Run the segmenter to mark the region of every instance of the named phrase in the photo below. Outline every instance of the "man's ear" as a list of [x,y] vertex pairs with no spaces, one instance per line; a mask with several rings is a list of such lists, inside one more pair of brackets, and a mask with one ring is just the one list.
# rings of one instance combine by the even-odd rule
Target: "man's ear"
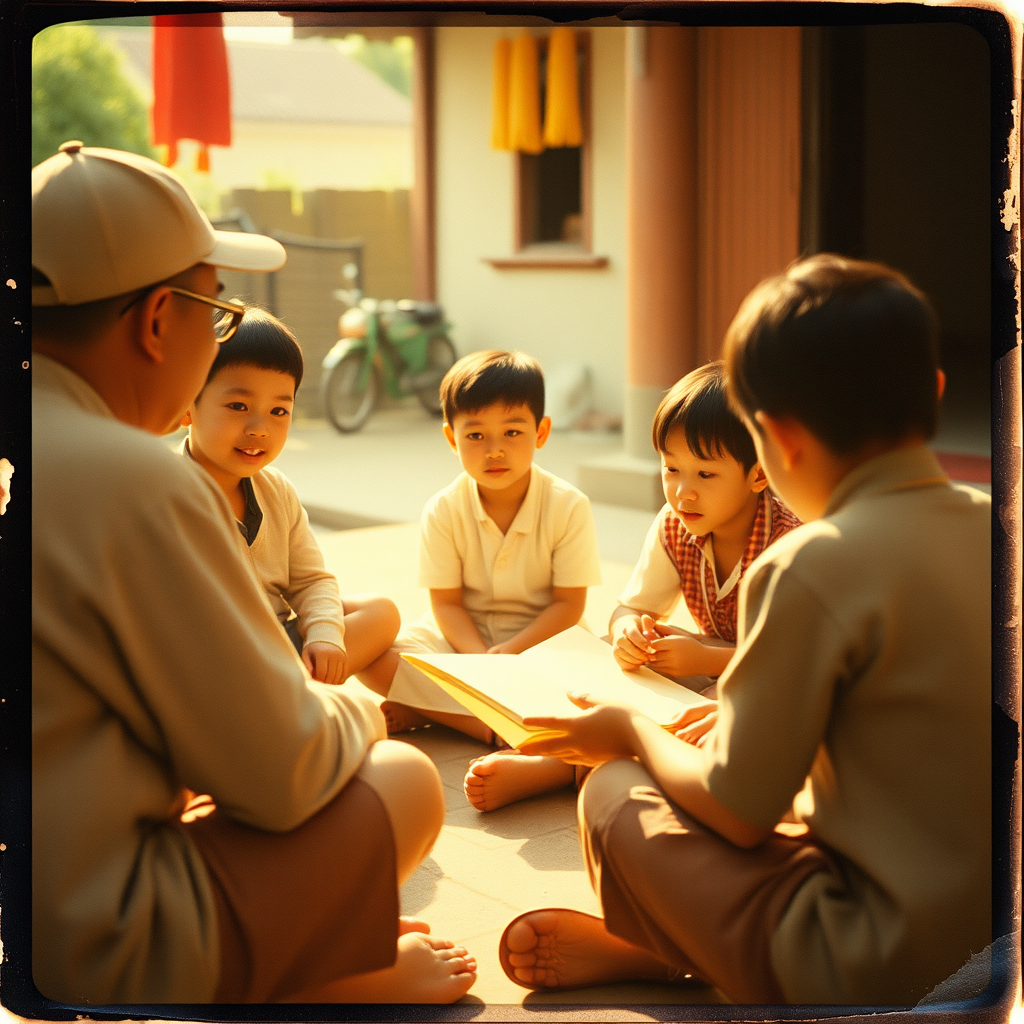
[[192,417],[191,408],[186,410],[181,419],[180,424],[183,427],[190,427],[192,423]]
[[140,302],[135,317],[136,330],[134,336],[136,344],[143,355],[151,362],[162,363],[166,356],[166,345],[170,328],[169,319],[172,293],[166,285],[155,289]]
[[537,432],[536,448],[539,449],[545,445],[550,435],[551,427],[551,421],[549,416],[543,416],[538,425]]
[[941,402],[942,397],[943,397],[946,385],[946,376],[943,370],[940,368],[936,370],[937,376],[937,390],[938,398]]
[[794,417],[774,417],[760,410],[754,413],[754,419],[767,437],[780,453],[783,466],[786,470],[793,468],[803,454],[803,444],[807,430]]
[[444,422],[442,428],[444,435],[453,451],[457,451],[457,447],[453,430],[452,429],[448,422]]

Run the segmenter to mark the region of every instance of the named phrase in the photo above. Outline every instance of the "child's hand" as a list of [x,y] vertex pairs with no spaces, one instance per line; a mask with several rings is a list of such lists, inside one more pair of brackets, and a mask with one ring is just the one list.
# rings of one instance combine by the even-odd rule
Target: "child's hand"
[[555,731],[558,735],[521,742],[518,749],[522,754],[551,756],[572,764],[595,766],[612,759],[633,757],[635,752],[629,740],[631,719],[639,713],[627,705],[599,700],[584,694],[569,692],[569,699],[584,712],[578,716],[555,717],[529,717],[524,719],[524,724],[537,726]]
[[699,747],[703,746],[712,728],[717,720],[718,712],[718,702],[710,700],[705,703],[688,707],[678,714],[668,725],[669,730],[680,739]]
[[513,649],[513,645],[511,641],[506,641],[505,643],[494,645],[487,649],[486,654],[515,654],[519,653],[518,651]]
[[660,636],[650,644],[655,653],[648,660],[649,667],[663,675],[674,678],[708,674],[705,647],[697,637],[684,631],[679,635]]
[[617,663],[624,671],[633,671],[648,663],[655,654],[653,642],[659,635],[656,630],[657,624],[653,617],[646,615],[625,615],[615,623],[615,637],[613,643],[613,652]]
[[307,643],[302,650],[302,660],[313,679],[332,685],[337,685],[343,682],[346,676],[347,662],[347,653],[344,648],[325,641]]

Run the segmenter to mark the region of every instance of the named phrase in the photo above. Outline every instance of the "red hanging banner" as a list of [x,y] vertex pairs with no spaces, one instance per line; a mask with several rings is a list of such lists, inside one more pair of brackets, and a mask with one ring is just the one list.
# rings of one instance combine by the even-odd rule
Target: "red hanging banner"
[[183,15],[161,15],[153,17],[153,75],[152,142],[169,146],[167,162],[169,166],[176,162],[178,139],[193,139],[201,144],[199,163],[208,165],[207,145],[231,145],[231,113],[228,63],[221,13]]

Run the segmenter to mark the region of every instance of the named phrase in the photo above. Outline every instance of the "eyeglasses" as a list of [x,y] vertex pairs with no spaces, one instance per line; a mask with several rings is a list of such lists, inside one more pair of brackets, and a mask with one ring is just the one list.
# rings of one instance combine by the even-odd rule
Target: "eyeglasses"
[[[237,301],[224,301],[173,286],[166,286],[171,292],[203,303],[213,308],[213,324],[217,342],[222,344],[228,340],[236,333],[245,312],[245,307]],[[141,293],[122,309],[120,315],[123,315],[153,290],[152,288]]]

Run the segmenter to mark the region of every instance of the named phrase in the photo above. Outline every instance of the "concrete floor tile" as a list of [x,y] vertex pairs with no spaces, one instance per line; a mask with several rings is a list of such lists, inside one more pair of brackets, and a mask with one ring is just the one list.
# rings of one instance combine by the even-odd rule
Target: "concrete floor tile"
[[[401,889],[401,913],[418,916],[429,922],[432,934],[462,944],[469,937],[503,926],[519,912],[514,908],[437,872],[441,870],[431,856]],[[425,878],[417,879],[423,871]]]
[[455,730],[439,724],[432,725],[396,735],[393,738],[408,742],[424,752],[439,766],[454,761],[461,761],[467,764],[472,759],[488,752],[490,747]]
[[463,809],[449,808],[447,822],[449,826],[472,831],[495,840],[517,840],[530,838],[569,827],[575,827],[577,792],[572,786],[564,789],[507,805],[495,811],[479,812],[467,803]]
[[520,911],[546,905],[566,905],[593,913],[599,912],[599,904],[591,889],[583,865],[577,837],[573,831],[565,830],[490,850],[483,849],[469,838],[446,829],[435,845],[430,857],[445,876],[455,879],[467,887]]

